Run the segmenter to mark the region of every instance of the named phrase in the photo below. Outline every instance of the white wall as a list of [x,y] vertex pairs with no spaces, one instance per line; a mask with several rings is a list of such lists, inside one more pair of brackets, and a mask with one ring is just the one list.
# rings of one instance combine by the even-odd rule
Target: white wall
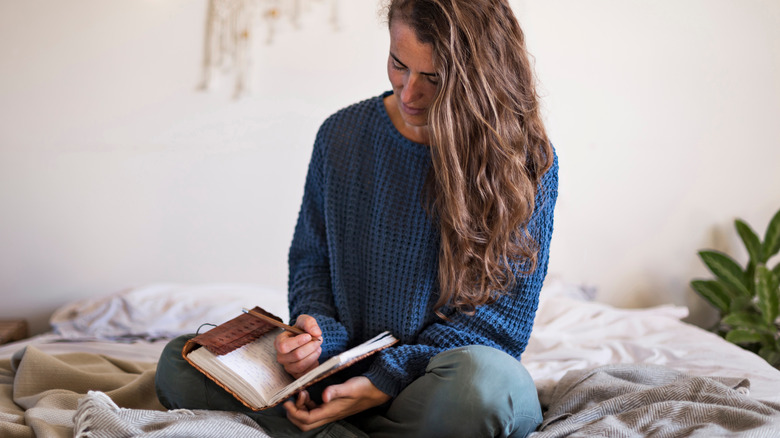
[[670,302],[691,306],[693,322],[710,323],[710,310],[687,286],[692,277],[709,275],[695,252],[707,246],[747,257],[732,225],[736,216],[747,220],[762,236],[768,222],[780,206],[780,2],[769,0],[615,0],[521,1],[517,10],[525,25],[544,87],[550,129],[561,154],[561,198],[553,250],[553,270],[598,287],[600,300],[630,307]]
[[[199,92],[207,1],[0,0],[0,318],[27,317],[36,332],[45,329],[49,313],[64,302],[152,282],[253,282],[286,289],[286,256],[298,208],[311,144],[319,123],[334,110],[385,90],[386,31],[373,0],[340,0],[340,30],[332,31],[326,1],[313,3],[298,30],[282,23],[272,46],[264,45],[262,24],[257,27],[251,96],[233,101],[229,77],[215,91]],[[692,305],[695,320],[707,322],[708,310],[687,288],[690,278],[707,274],[694,253],[705,246],[739,250],[730,222],[741,216],[761,232],[780,204],[780,5],[772,0],[566,0],[518,0],[513,3],[536,57],[549,129],[561,160],[561,185],[550,271],[568,280],[596,286],[601,300],[628,307],[668,303]]]

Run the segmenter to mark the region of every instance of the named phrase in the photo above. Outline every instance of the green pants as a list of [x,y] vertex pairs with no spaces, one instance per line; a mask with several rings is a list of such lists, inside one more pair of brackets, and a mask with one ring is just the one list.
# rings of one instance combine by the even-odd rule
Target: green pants
[[440,437],[524,437],[536,429],[543,419],[534,382],[520,362],[505,353],[489,347],[474,345],[446,351],[431,359],[423,376],[414,381],[386,406],[304,433],[287,420],[282,406],[258,412],[251,411],[233,397],[186,362],[181,355],[183,345],[192,335],[176,338],[167,345],[159,361],[156,376],[156,390],[160,402],[169,409],[206,409],[243,412],[252,418],[274,437]]

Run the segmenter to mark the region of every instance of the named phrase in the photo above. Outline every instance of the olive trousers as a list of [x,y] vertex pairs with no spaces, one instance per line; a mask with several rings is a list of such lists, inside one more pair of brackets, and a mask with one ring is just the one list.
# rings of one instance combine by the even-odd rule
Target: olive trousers
[[252,418],[273,437],[479,437],[524,437],[533,432],[543,419],[534,382],[520,362],[505,353],[490,347],[475,345],[458,348],[442,352],[431,359],[423,375],[414,381],[393,400],[385,405],[305,433],[289,421],[282,406],[256,412],[249,409],[183,359],[181,353],[184,343],[194,335],[186,335],[172,340],[163,351],[157,368],[156,389],[160,402],[169,409],[203,409],[242,412]]

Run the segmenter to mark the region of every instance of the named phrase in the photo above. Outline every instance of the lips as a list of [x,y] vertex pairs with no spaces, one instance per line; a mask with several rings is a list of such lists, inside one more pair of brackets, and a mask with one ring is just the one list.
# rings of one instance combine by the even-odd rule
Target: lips
[[401,106],[404,112],[412,116],[417,116],[425,114],[426,110],[425,108],[418,108],[407,106],[408,105],[402,103]]

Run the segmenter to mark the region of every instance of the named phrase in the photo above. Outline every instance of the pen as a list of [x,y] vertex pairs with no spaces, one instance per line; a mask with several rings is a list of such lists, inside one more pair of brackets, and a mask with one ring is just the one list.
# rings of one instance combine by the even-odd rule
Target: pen
[[243,312],[249,314],[265,321],[275,326],[283,329],[297,335],[306,334],[307,332],[297,327],[291,326],[271,317],[250,309],[242,308]]

